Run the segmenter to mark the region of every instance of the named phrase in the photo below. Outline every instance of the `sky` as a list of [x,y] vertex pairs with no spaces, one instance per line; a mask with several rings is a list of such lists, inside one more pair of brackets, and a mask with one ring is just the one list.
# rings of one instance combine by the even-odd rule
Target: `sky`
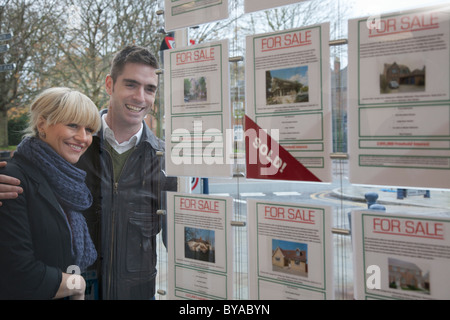
[[272,250],[274,250],[278,247],[285,250],[296,250],[297,248],[301,250],[301,251],[305,251],[305,252],[307,256],[308,245],[304,243],[287,241],[283,240],[276,239],[272,239]]
[[271,73],[272,77],[275,77],[292,81],[297,81],[302,84],[306,86],[308,85],[308,81],[307,72],[308,67],[306,66],[301,66],[301,67],[282,69],[275,70],[271,70]]
[[350,0],[354,3],[353,10],[354,17],[365,15],[374,15],[378,13],[395,12],[404,9],[408,9],[426,6],[431,6],[435,5],[446,4],[450,5],[450,0]]

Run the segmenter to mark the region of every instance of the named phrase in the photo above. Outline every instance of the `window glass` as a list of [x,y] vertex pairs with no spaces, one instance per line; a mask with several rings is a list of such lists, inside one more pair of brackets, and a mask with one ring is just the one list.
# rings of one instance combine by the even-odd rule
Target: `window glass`
[[[381,203],[385,212],[416,212],[432,214],[448,211],[450,204],[450,194],[448,189],[429,190],[425,193],[415,190],[410,190],[406,198],[400,190],[391,186],[364,186],[352,185],[348,179],[350,160],[354,160],[348,153],[347,119],[348,97],[347,92],[348,70],[347,25],[349,19],[427,6],[450,3],[449,1],[433,1],[413,0],[401,1],[383,0],[377,1],[355,0],[350,1],[334,0],[316,0],[245,14],[243,10],[243,1],[230,1],[230,18],[226,20],[199,26],[188,30],[189,38],[197,43],[219,40],[226,38],[230,39],[230,57],[243,57],[230,62],[230,94],[232,114],[231,124],[234,131],[234,177],[230,179],[210,178],[201,182],[208,185],[208,193],[216,195],[230,195],[234,201],[234,220],[247,221],[247,200],[252,198],[294,203],[324,205],[331,206],[333,218],[333,227],[337,230],[333,235],[334,255],[335,299],[353,299],[353,269],[351,241],[350,228],[349,212],[368,208],[368,193],[376,194],[376,202]],[[313,25],[325,22],[330,22],[330,101],[332,113],[332,131],[333,147],[331,151],[333,179],[331,183],[314,183],[270,180],[253,180],[245,178],[245,155],[244,120],[246,103],[245,98],[245,36]],[[255,249],[249,247],[247,241],[247,227],[235,227],[234,249],[235,273],[235,299],[248,299],[248,251]],[[192,192],[203,192],[203,188]]]

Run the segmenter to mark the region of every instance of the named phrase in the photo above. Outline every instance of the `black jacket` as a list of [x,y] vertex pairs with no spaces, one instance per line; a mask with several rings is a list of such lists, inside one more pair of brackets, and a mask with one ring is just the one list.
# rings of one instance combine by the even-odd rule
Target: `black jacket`
[[104,145],[102,130],[93,138],[93,143],[79,161],[77,166],[87,172],[87,185],[91,190],[94,200],[93,206],[85,214],[86,220],[98,253],[99,258],[95,267],[99,278],[101,299],[149,299],[154,296],[157,258],[156,251],[156,235],[160,232],[162,223],[161,216],[156,214],[157,210],[162,208],[162,191],[167,190],[176,191],[176,178],[167,178],[163,172],[164,157],[157,156],[156,151],[164,151],[164,143],[153,134],[144,122],[144,129],[141,139],[128,158],[117,182],[115,184],[111,155]]
[[17,153],[5,168],[0,168],[0,173],[18,178],[24,191],[17,199],[7,200],[2,200],[3,204],[0,208],[0,299],[50,299],[54,297],[60,285],[62,278],[62,272],[67,272],[67,268],[74,263],[71,253],[71,237],[69,227],[64,213],[60,207],[52,190],[39,169],[39,164],[33,164]]

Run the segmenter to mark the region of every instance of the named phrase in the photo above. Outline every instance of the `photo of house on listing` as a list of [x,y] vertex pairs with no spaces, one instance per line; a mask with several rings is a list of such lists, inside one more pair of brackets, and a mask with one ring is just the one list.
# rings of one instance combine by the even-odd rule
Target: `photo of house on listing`
[[276,239],[272,239],[272,271],[287,273],[288,274],[306,277],[308,276],[308,271],[307,244],[280,240]]
[[207,81],[206,77],[202,76],[197,78],[184,78],[184,103],[195,102],[203,102],[207,101],[208,94],[207,93]]
[[185,227],[185,258],[193,259],[215,263],[215,231],[213,230],[201,229],[197,228]]
[[383,69],[380,75],[380,93],[384,94],[388,93],[411,92],[425,91],[425,73],[426,69],[424,65],[420,65],[422,66],[417,68],[413,68],[405,64],[399,64],[394,62],[392,63],[384,63]]
[[291,68],[272,70],[266,70],[266,101],[267,105],[300,103],[309,101],[308,69],[308,66],[300,66]]
[[388,258],[389,276],[389,288],[393,289],[406,290],[423,293],[426,294],[430,294],[430,275],[428,270],[424,270],[414,263],[406,261],[393,258]]

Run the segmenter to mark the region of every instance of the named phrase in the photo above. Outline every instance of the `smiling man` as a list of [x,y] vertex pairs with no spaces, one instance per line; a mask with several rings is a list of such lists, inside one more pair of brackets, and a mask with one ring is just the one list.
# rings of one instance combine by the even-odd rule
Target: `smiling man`
[[[158,77],[156,73],[157,62],[154,61],[154,66],[131,62],[124,65],[119,69],[119,73],[113,69],[106,79],[106,90],[110,96],[110,107],[105,119],[110,128],[114,128],[115,138],[121,143],[136,134],[142,127],[142,121],[148,113],[153,105],[155,99],[158,82]],[[153,63],[150,59],[149,63]]]
[[110,72],[105,81],[106,90],[110,97],[109,108],[101,111],[102,119],[102,128],[94,138],[91,146],[79,162],[79,167],[87,172],[87,184],[90,188],[94,198],[94,204],[85,214],[91,234],[100,256],[95,268],[100,284],[100,299],[153,299],[155,292],[156,262],[156,235],[160,232],[163,220],[156,213],[161,207],[162,192],[166,190],[176,190],[176,178],[167,178],[162,169],[164,158],[156,155],[158,151],[164,151],[164,142],[154,135],[143,120],[154,104],[158,82],[158,76],[156,72],[158,65],[156,58],[148,49],[136,46],[128,46],[116,54],[113,60]]

